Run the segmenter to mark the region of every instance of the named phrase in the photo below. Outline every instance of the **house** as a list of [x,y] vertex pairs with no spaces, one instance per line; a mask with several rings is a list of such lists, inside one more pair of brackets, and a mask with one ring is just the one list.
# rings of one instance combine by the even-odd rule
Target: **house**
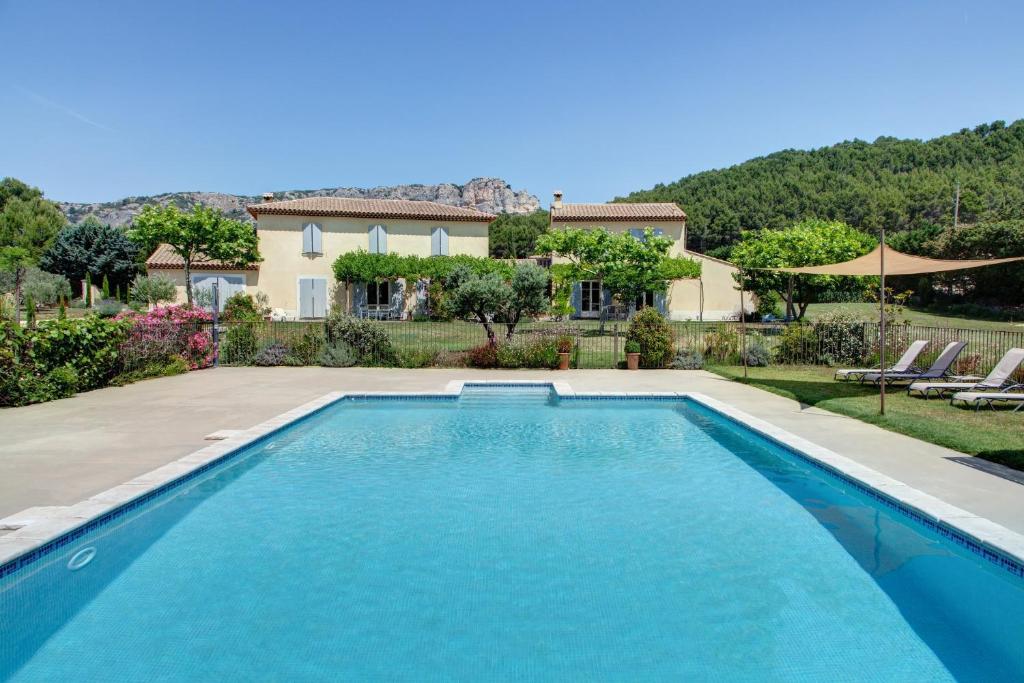
[[[476,210],[426,201],[319,197],[274,201],[272,195],[264,195],[264,202],[246,207],[255,221],[263,261],[245,269],[234,269],[212,260],[193,266],[192,280],[195,288],[204,288],[218,282],[222,300],[236,291],[267,294],[271,308],[280,310],[286,318],[323,318],[334,304],[351,313],[400,318],[405,312],[404,282],[354,283],[351,288],[335,282],[331,265],[339,255],[361,249],[368,252],[426,256],[460,254],[487,257],[489,246],[489,225],[497,216]],[[164,244],[147,261],[148,272],[165,274],[179,282],[179,301],[185,301],[183,262]]]
[[[642,240],[646,228],[651,228],[655,234],[672,240],[671,256],[692,258],[702,265],[702,276],[696,280],[672,281],[667,292],[649,292],[637,302],[613,302],[610,293],[596,281],[574,283],[572,300],[576,318],[600,318],[603,310],[617,312],[623,308],[654,306],[671,320],[711,320],[736,319],[740,310],[739,294],[733,275],[738,270],[729,262],[686,250],[686,214],[674,203],[564,203],[562,192],[555,192],[550,209],[550,229],[578,228],[583,229],[601,227],[611,232],[628,232]],[[747,295],[747,311],[753,311],[753,299]]]

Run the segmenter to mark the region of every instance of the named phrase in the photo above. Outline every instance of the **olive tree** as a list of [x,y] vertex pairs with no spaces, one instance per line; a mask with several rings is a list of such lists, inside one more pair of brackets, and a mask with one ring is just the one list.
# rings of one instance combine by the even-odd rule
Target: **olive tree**
[[464,265],[456,266],[445,280],[445,289],[449,294],[449,301],[457,316],[474,316],[485,329],[489,343],[496,344],[495,324],[504,324],[506,328],[506,341],[512,339],[516,327],[523,318],[544,312],[548,306],[547,291],[549,276],[547,271],[532,263],[516,265],[510,279],[505,279],[498,272],[476,273]]

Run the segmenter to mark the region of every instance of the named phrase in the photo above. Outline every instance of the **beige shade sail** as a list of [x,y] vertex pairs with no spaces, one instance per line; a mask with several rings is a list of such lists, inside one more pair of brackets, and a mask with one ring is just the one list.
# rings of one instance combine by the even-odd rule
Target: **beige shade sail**
[[[886,246],[884,257],[884,275],[906,275],[931,273],[975,268],[1024,260],[1024,256],[1018,257],[981,260],[939,260],[905,254]],[[801,274],[852,276],[877,276],[882,274],[881,246],[869,253],[854,259],[840,263],[817,266],[774,268],[758,269]]]

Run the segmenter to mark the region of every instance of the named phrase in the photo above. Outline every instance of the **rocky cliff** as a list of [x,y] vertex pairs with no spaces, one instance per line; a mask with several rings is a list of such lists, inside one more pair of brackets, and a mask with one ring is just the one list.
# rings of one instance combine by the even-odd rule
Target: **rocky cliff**
[[[274,193],[275,199],[292,199],[316,196],[425,200],[456,206],[468,207],[491,213],[525,214],[536,210],[541,206],[538,198],[524,191],[513,190],[505,180],[493,178],[476,178],[463,185],[447,183],[432,185],[402,185],[371,188],[328,188],[316,190],[293,190]],[[245,205],[262,202],[262,195],[250,196],[205,192],[177,192],[150,196],[130,197],[118,201],[98,203],[80,203],[58,202],[70,223],[79,223],[91,214],[103,223],[118,226],[128,225],[146,204],[162,205],[173,204],[186,210],[198,203],[216,207],[232,218],[251,221],[251,217],[245,210]]]

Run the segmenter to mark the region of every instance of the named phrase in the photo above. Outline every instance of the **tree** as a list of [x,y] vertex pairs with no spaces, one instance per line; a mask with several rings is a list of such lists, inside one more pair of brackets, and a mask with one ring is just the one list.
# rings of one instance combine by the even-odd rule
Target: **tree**
[[166,276],[157,274],[150,276],[137,275],[131,284],[129,295],[130,300],[138,304],[156,305],[163,303],[173,303],[177,297],[177,289],[174,280]]
[[100,223],[90,215],[80,224],[66,227],[59,233],[53,243],[40,259],[40,267],[46,271],[63,275],[72,283],[81,282],[87,272],[107,280],[117,286],[128,283],[138,270],[138,245],[127,237],[122,230]]
[[486,331],[489,343],[496,344],[496,335],[493,328],[494,323],[506,325],[506,340],[511,340],[517,325],[523,317],[542,313],[547,307],[547,288],[549,277],[547,271],[531,263],[517,265],[510,279],[506,280],[497,272],[478,274],[463,265],[457,266],[446,279],[445,286],[451,304],[457,316],[475,316]]
[[524,258],[534,254],[536,239],[548,231],[550,220],[548,211],[540,209],[530,214],[514,214],[502,213],[489,225],[489,252],[492,257],[499,258]]
[[617,201],[638,202],[676,202],[686,210],[689,247],[695,251],[721,253],[719,249],[739,242],[742,230],[781,229],[800,220],[819,217],[839,220],[872,234],[884,226],[890,235],[930,223],[952,226],[957,184],[960,188],[959,223],[964,224],[1024,219],[1024,119],[1008,124],[998,121],[925,141],[881,137],[872,142],[853,140],[814,150],[784,150],[727,168],[697,173],[674,182],[633,193]]
[[874,238],[841,222],[813,220],[803,221],[783,230],[764,230],[744,233],[743,240],[731,250],[732,262],[742,270],[733,277],[757,296],[772,297],[777,294],[786,302],[786,319],[802,319],[809,303],[813,302],[818,293],[828,290],[865,290],[863,278],[828,276],[791,275],[758,269],[823,265],[849,260],[869,252],[877,243]]
[[546,233],[536,240],[538,250],[565,258],[569,262],[555,265],[551,268],[560,283],[590,280],[597,280],[614,295],[625,301],[631,301],[648,291],[665,292],[671,280],[700,277],[701,265],[690,259],[668,256],[673,240],[656,235],[649,227],[644,232],[644,237],[639,239],[628,233],[612,233],[603,228],[589,229],[567,228]]
[[258,240],[254,228],[246,223],[226,218],[219,209],[196,204],[189,213],[180,212],[174,205],[160,208],[147,205],[136,218],[129,232],[129,237],[150,251],[162,243],[167,244],[183,261],[187,302],[191,306],[193,302],[191,272],[193,263],[209,261],[220,261],[232,267],[240,268],[262,260],[258,248]]
[[65,220],[59,208],[54,203],[44,199],[42,191],[10,177],[0,180],[0,270],[13,271],[15,280],[14,293],[15,321],[20,323],[21,290],[27,268],[36,265],[40,257],[49,247]]

